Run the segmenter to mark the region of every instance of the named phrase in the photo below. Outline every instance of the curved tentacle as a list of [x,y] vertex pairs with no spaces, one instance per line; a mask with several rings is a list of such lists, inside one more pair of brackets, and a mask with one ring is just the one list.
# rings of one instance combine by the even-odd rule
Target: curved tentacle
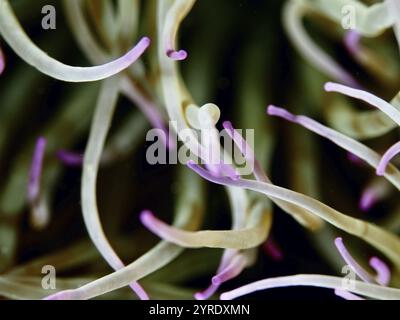
[[[251,293],[257,291],[269,289],[296,286],[308,286],[333,289],[343,289],[343,278],[320,275],[296,275],[294,276],[272,278],[255,282],[231,291],[223,293],[221,296],[221,300],[231,300]],[[386,300],[400,300],[400,289],[383,287],[376,284],[371,284],[359,281],[355,281],[354,286],[346,289],[347,290],[370,298]]]
[[49,76],[62,81],[73,82],[85,82],[103,80],[116,74],[127,68],[139,58],[146,50],[150,44],[150,39],[146,37],[142,38],[134,48],[121,58],[106,64],[100,66],[90,67],[74,67],[66,65],[50,57],[33,43],[22,29],[8,1],[6,0],[0,0],[0,33],[5,40],[20,57],[29,64],[36,68],[41,72]]

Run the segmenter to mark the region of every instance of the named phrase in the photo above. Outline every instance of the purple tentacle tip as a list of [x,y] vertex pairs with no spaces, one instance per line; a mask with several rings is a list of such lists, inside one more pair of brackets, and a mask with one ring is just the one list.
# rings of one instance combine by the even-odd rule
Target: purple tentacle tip
[[126,63],[126,62],[131,63],[136,62],[134,61],[138,60],[151,44],[151,39],[147,37],[144,37],[140,39],[140,40],[126,55],[121,58],[121,62]]
[[231,121],[224,121],[223,124],[224,129],[231,132],[232,133],[233,133],[234,129],[233,125]]
[[369,262],[370,266],[376,270],[377,274],[377,275],[376,279],[378,283],[384,286],[385,286],[389,285],[391,277],[391,272],[387,264],[380,259],[376,257],[372,257]]
[[147,227],[152,224],[152,222],[154,219],[154,215],[151,211],[147,210],[144,210],[140,215],[140,220],[143,225]]
[[353,30],[351,30],[347,32],[344,39],[344,43],[348,51],[353,55],[357,55],[360,51],[361,50],[360,45],[360,40],[361,36],[360,35],[357,31]]
[[378,176],[384,176],[388,166],[391,160],[400,153],[400,142],[398,142],[392,146],[383,156],[377,168],[377,170],[376,172]]
[[347,152],[347,159],[354,164],[359,165],[363,165],[364,163],[364,161],[358,157],[358,156],[351,152]]
[[66,165],[72,167],[81,167],[83,164],[83,155],[81,154],[71,152],[64,150],[60,150],[56,153],[56,157],[62,162]]
[[215,294],[218,289],[218,286],[211,284],[208,288],[201,292],[196,292],[194,296],[196,300],[203,301],[208,299],[214,294]]
[[33,202],[37,200],[39,196],[40,192],[40,183],[42,171],[45,152],[47,141],[44,137],[39,137],[36,144],[32,161],[29,178],[28,189],[28,197],[29,201]]
[[182,61],[188,58],[188,53],[184,50],[178,50],[180,51],[172,50],[168,50],[167,52],[167,56],[171,59],[177,61]]
[[145,36],[145,38],[144,36],[141,40],[142,45],[147,46],[149,46],[151,44],[151,40],[150,38]]
[[133,54],[137,54],[137,51],[143,51],[147,49],[151,44],[151,39],[148,37],[143,37],[139,42],[136,47],[131,50],[132,55]]
[[266,241],[263,247],[266,254],[273,259],[273,260],[277,262],[281,262],[284,258],[283,252],[281,250],[277,244],[273,239],[270,239]]
[[360,209],[365,212],[370,210],[376,203],[377,202],[377,198],[375,192],[372,190],[368,189],[364,191],[361,197],[359,205]]
[[3,54],[0,48],[0,75],[2,74],[5,68],[5,59]]
[[280,117],[289,121],[294,122],[296,121],[296,116],[292,114],[286,110],[282,108],[273,105],[269,105],[267,109],[267,114],[271,116],[275,116]]

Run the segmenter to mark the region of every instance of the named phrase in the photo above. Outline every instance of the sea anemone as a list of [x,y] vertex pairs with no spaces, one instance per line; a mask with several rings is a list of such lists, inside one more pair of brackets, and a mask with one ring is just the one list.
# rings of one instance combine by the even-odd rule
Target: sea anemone
[[[327,288],[327,299],[400,299],[399,279],[400,265],[400,217],[394,189],[400,190],[400,172],[393,161],[400,152],[400,143],[393,132],[400,123],[400,94],[395,95],[399,78],[400,15],[398,1],[316,0],[248,1],[243,5],[229,1],[193,0],[85,0],[64,0],[56,4],[57,28],[49,31],[39,27],[42,2],[22,0],[17,4],[0,0],[0,66],[2,106],[0,110],[0,172],[4,177],[0,186],[0,295],[10,299],[79,300],[94,299],[232,299],[258,291],[257,298],[269,297],[260,290],[294,286]],[[165,163],[153,163],[148,156],[155,148]],[[45,284],[43,275],[54,269],[52,283]],[[269,104],[274,102],[291,106],[289,110]],[[352,16],[344,17],[345,7],[350,5]],[[28,19],[24,12],[38,12]],[[343,22],[354,18],[349,28]],[[285,124],[276,117],[299,126]],[[369,268],[363,263],[368,256]]]

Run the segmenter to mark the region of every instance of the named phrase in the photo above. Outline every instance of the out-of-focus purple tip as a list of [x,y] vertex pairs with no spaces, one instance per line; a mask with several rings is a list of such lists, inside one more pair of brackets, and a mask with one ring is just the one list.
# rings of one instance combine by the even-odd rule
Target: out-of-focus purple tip
[[143,225],[147,227],[152,224],[153,218],[154,218],[154,214],[150,211],[148,210],[144,210],[140,215],[140,220]]
[[0,75],[4,72],[5,66],[5,60],[4,55],[0,47]]
[[286,110],[282,108],[273,105],[269,105],[267,109],[267,114],[271,116],[275,116],[280,117],[289,121],[294,122],[296,121],[296,116],[292,114]]
[[40,183],[42,171],[45,152],[47,141],[44,137],[39,137],[37,140],[32,161],[29,178],[28,189],[28,198],[30,202],[34,202],[38,199],[40,192]]
[[167,56],[171,59],[177,61],[182,61],[188,58],[188,53],[184,50],[178,50],[180,51],[172,50],[168,50],[167,52]]
[[360,165],[364,164],[364,161],[358,157],[358,156],[351,152],[347,152],[347,159],[351,162],[355,164]]
[[366,212],[370,210],[376,203],[377,202],[377,198],[375,193],[374,190],[368,189],[364,191],[360,199],[359,206],[362,211]]
[[230,132],[234,131],[234,129],[233,125],[231,121],[224,121],[223,124],[224,129],[228,131],[232,131]]
[[369,262],[370,266],[377,272],[377,276],[376,279],[378,283],[384,286],[385,286],[389,285],[391,277],[391,273],[390,269],[387,264],[380,259],[376,257],[372,257]]
[[346,48],[352,55],[356,56],[360,51],[361,50],[360,45],[360,41],[361,37],[359,33],[358,32],[354,30],[350,30],[345,34],[344,43]]
[[81,154],[76,153],[64,150],[59,150],[56,154],[57,158],[66,165],[72,167],[81,167],[83,164],[83,155]]
[[196,292],[194,296],[196,300],[203,301],[208,299],[214,294],[215,294],[218,289],[218,286],[211,284],[207,289],[201,292]]
[[282,251],[277,244],[273,239],[270,239],[266,241],[263,247],[266,254],[270,257],[275,261],[277,262],[281,262],[283,260],[284,256],[282,252]]

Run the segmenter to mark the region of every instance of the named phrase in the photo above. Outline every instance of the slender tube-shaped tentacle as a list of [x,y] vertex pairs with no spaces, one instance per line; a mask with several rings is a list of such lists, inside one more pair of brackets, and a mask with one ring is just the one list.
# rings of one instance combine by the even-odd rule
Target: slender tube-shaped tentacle
[[395,264],[398,269],[400,268],[400,239],[395,235],[379,227],[361,220],[356,219],[346,215],[314,199],[296,192],[270,184],[249,180],[242,179],[237,181],[227,178],[215,177],[201,167],[190,162],[189,167],[207,180],[216,184],[240,187],[261,193],[267,196],[280,199],[301,207],[311,212],[336,227],[348,233],[361,238],[385,254]]
[[247,228],[242,230],[222,231],[204,231],[190,232],[171,227],[159,220],[153,215],[146,211],[142,216],[141,219],[148,229],[165,240],[187,248],[197,248],[208,247],[215,248],[246,249],[252,248],[261,244],[266,240],[272,221],[270,213],[266,212],[262,206],[257,205],[255,208],[252,208]]
[[283,13],[284,25],[291,40],[296,47],[308,62],[312,64],[319,70],[329,77],[345,84],[352,85],[358,85],[350,74],[339,65],[329,56],[324,52],[314,43],[305,30],[302,21],[303,18],[310,9],[308,5],[306,5],[304,1],[297,1],[293,0],[288,2],[287,2]]
[[[82,179],[81,191],[83,216],[86,227],[93,242],[110,266],[116,270],[124,267],[124,265],[111,246],[104,233],[99,217],[97,205],[96,189],[97,175],[100,161],[107,135],[111,126],[112,118],[114,113],[118,98],[120,82],[120,78],[116,77],[108,80],[104,82],[98,100],[88,144],[85,152]],[[137,293],[141,299],[148,299],[147,295],[138,283],[132,283],[130,287]]]
[[[328,105],[325,112],[327,120],[331,127],[347,135],[357,139],[369,139],[381,136],[389,132],[397,127],[397,124],[387,115],[379,110],[358,111],[352,108],[347,100],[341,96],[333,97]],[[400,92],[390,102],[396,109],[400,109]]]
[[165,52],[167,56],[173,60],[186,60],[188,53],[184,50],[179,50],[179,51],[175,49],[177,41],[176,39],[180,24],[195,4],[196,0],[175,0],[168,12],[166,18],[165,23],[165,27],[163,37]]
[[400,153],[400,142],[397,142],[397,143],[387,150],[383,156],[379,164],[376,172],[378,176],[383,176],[390,161]]
[[242,271],[245,267],[247,263],[247,260],[245,256],[241,255],[236,255],[232,260],[231,264],[215,276],[212,279],[212,281],[213,285],[218,286],[227,281],[234,278],[242,272]]
[[[237,257],[240,255],[239,250],[231,249],[226,249],[223,254],[219,265],[217,270],[216,275],[218,275],[229,267],[235,257]],[[211,284],[204,290],[195,293],[194,298],[197,300],[206,300],[208,299],[217,292],[220,286],[220,284],[214,284],[211,279]],[[245,268],[243,267],[242,271]]]
[[0,0],[0,33],[6,41],[19,56],[29,64],[36,68],[41,72],[56,79],[69,82],[85,82],[102,80],[114,75],[129,67],[133,63],[146,51],[150,44],[150,39],[146,37],[142,38],[136,46],[124,56],[112,62],[101,66],[91,67],[74,67],[66,65],[50,57],[34,44],[25,33],[17,20],[11,7],[7,0]]
[[342,238],[337,238],[335,241],[336,248],[337,248],[343,259],[352,269],[360,278],[362,280],[365,282],[372,283],[376,283],[373,276],[361,266],[358,263],[351,255],[345,246]]
[[250,249],[242,251],[229,249],[225,250],[218,268],[216,275],[212,277],[211,283],[206,289],[200,292],[197,292],[194,296],[196,300],[206,300],[216,293],[222,284],[235,278],[242,273],[245,269],[253,264],[255,259],[255,253],[256,249]]
[[202,292],[195,293],[195,298],[198,300],[205,300],[209,298],[214,294],[215,294],[222,284],[237,277],[245,268],[250,266],[254,262],[255,256],[255,249],[251,249],[240,252],[232,253],[231,250],[226,250],[221,261],[217,274],[213,277],[210,285],[207,289]]
[[[319,275],[296,275],[294,276],[272,278],[255,282],[231,291],[223,293],[221,296],[221,300],[231,300],[257,291],[269,289],[296,286],[308,286],[333,289],[343,289],[343,279],[338,277]],[[376,284],[372,284],[358,281],[355,280],[354,287],[345,289],[354,293],[374,299],[391,300],[400,300],[400,289],[384,287]]]
[[[288,112],[287,110],[273,106],[268,107],[268,114],[274,116],[278,116],[292,122],[297,123],[317,134],[330,140],[339,146],[355,155],[359,158],[363,160],[376,170],[381,159],[380,155],[363,144],[321,124],[305,116],[296,116]],[[400,173],[393,165],[389,165],[388,169],[385,173],[385,178],[395,186],[400,191]]]
[[400,126],[400,111],[391,104],[376,96],[368,92],[362,90],[356,89],[343,85],[335,83],[327,82],[324,89],[328,92],[336,92],[365,102],[369,104],[378,108],[388,116],[396,123]]

